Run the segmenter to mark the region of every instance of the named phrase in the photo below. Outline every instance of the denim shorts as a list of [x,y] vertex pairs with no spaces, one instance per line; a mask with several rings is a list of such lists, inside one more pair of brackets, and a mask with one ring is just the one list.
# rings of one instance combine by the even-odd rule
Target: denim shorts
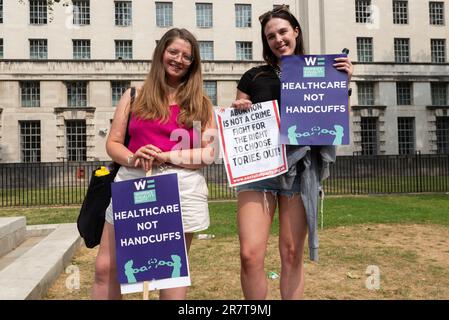
[[297,175],[295,178],[291,189],[285,189],[281,187],[280,178],[282,175],[274,177],[238,186],[237,185],[236,190],[237,194],[244,191],[250,191],[269,192],[276,196],[282,196],[291,197],[295,195],[300,193],[300,175]]

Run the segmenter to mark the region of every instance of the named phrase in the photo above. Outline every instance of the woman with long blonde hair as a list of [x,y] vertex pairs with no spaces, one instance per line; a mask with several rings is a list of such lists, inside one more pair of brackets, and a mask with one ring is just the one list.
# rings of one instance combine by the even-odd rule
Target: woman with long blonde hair
[[[207,201],[208,189],[204,178],[198,169],[213,162],[216,141],[206,139],[205,131],[215,127],[212,105],[209,99],[203,92],[200,56],[197,40],[190,32],[184,29],[173,28],[165,33],[158,43],[155,49],[150,70],[142,87],[138,90],[134,101],[131,105],[130,89],[125,92],[117,106],[106,146],[107,152],[113,160],[121,165],[114,181],[119,181],[144,177],[151,168],[153,174],[177,172],[178,177],[185,242],[188,251],[192,241],[193,233],[207,229],[209,225],[209,215]],[[95,265],[95,280],[92,292],[92,299],[121,299],[120,286],[117,280],[117,273],[115,259],[115,246],[112,210],[111,204],[106,211],[106,221]],[[186,299],[187,287],[160,290],[160,299]],[[128,120],[129,143],[125,147],[125,139]]]

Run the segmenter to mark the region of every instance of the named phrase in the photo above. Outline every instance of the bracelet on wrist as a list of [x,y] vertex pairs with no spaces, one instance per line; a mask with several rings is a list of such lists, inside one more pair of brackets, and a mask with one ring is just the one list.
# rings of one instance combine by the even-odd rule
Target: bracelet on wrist
[[134,158],[134,154],[130,154],[132,155],[128,155],[127,160],[127,165],[130,166],[132,165],[132,162]]

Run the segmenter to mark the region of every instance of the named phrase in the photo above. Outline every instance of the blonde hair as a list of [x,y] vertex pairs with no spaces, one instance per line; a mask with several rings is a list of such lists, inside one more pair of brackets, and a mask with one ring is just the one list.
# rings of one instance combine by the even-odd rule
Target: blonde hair
[[138,118],[150,120],[159,119],[163,122],[168,121],[170,113],[168,97],[169,89],[166,79],[166,73],[162,62],[164,53],[167,47],[175,40],[179,38],[190,43],[192,52],[192,62],[177,91],[175,99],[180,107],[180,113],[177,120],[178,124],[182,125],[187,128],[193,127],[193,121],[201,121],[203,129],[211,118],[212,112],[212,104],[210,100],[203,92],[203,81],[200,62],[200,57],[198,44],[196,39],[188,30],[184,29],[173,28],[165,33],[158,43],[155,49],[150,70],[144,83],[132,107],[133,114]]

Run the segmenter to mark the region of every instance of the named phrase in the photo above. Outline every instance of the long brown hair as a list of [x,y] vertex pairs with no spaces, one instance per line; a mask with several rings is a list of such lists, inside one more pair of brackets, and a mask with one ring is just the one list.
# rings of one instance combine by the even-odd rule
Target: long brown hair
[[173,28],[165,33],[158,43],[155,49],[150,70],[135,102],[132,107],[133,114],[138,118],[150,120],[159,119],[163,122],[167,121],[169,117],[169,103],[168,99],[169,89],[166,79],[166,73],[162,62],[164,53],[167,47],[175,40],[179,38],[190,43],[192,52],[192,61],[187,72],[178,88],[177,93],[175,98],[181,109],[177,120],[178,124],[182,125],[187,128],[193,127],[193,121],[201,121],[202,128],[205,128],[205,124],[210,120],[212,113],[212,104],[210,100],[203,92],[203,81],[198,43],[194,36],[186,29]]
[[277,68],[279,60],[274,54],[269,46],[268,42],[265,35],[264,30],[267,23],[273,18],[280,18],[288,21],[294,30],[298,28],[299,33],[296,39],[295,55],[302,55],[305,53],[303,36],[302,35],[302,30],[298,21],[285,5],[279,7],[267,12],[259,17],[259,20],[261,24],[261,35],[263,47],[263,58],[267,64],[273,67]]

